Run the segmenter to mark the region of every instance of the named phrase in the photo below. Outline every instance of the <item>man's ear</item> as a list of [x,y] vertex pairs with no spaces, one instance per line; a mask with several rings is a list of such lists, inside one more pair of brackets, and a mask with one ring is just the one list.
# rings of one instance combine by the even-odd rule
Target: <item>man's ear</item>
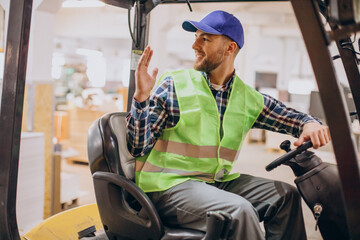
[[227,48],[225,54],[228,55],[234,54],[236,52],[237,46],[236,42],[232,41],[229,41],[227,44]]

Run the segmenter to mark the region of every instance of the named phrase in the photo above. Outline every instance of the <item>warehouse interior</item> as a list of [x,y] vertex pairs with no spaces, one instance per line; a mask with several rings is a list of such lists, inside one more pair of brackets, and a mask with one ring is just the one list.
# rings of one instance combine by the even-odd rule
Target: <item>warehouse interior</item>
[[[89,169],[87,151],[87,136],[89,128],[95,120],[109,112],[127,112],[130,70],[135,60],[131,54],[132,41],[128,24],[128,11],[96,0],[33,0],[33,5],[28,56],[21,137],[16,211],[20,235],[24,234],[49,217],[75,207],[96,203],[91,173]],[[185,31],[180,27],[183,21],[189,19],[199,20],[213,10],[222,10],[230,12],[241,20],[245,33],[245,44],[238,55],[235,65],[237,75],[247,84],[261,92],[277,98],[288,106],[312,115],[326,122],[315,77],[303,39],[290,2],[248,2],[235,3],[191,3],[192,13],[186,4],[160,4],[150,14],[149,36],[148,43],[155,51],[149,69],[159,67],[159,76],[169,71],[192,67],[194,59],[194,52],[191,46],[194,40],[194,34]],[[284,181],[293,185],[295,176],[289,167],[282,166],[269,172],[264,169],[267,164],[285,153],[278,146],[285,140],[296,141],[294,137],[258,129],[251,129],[246,139],[233,171]],[[0,0],[0,78],[4,75],[5,49],[7,36],[10,1]],[[339,60],[333,62],[349,111],[356,111],[344,68]],[[319,230],[315,230],[316,221],[304,202],[303,209],[308,240],[322,240]],[[325,162],[336,163],[331,141],[328,145],[314,151]],[[358,152],[360,133],[359,119],[353,116],[350,123]],[[333,55],[337,54],[336,44],[330,46]],[[0,79],[0,95],[2,91],[2,79]],[[131,20],[135,13],[131,10]],[[354,35],[354,41],[359,39]]]

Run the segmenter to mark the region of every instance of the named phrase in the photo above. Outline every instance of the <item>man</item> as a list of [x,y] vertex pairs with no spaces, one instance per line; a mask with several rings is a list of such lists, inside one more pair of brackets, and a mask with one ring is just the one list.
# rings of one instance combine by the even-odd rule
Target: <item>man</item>
[[[298,146],[308,139],[312,141],[315,149],[330,142],[329,130],[312,117],[285,106],[269,96],[261,94],[242,82],[235,73],[234,64],[235,57],[244,44],[244,33],[240,21],[232,15],[223,11],[214,11],[199,22],[185,21],[182,26],[186,31],[195,32],[195,41],[192,47],[195,53],[194,69],[178,71],[165,74],[153,91],[158,69],[154,70],[152,74],[148,74],[148,68],[153,52],[150,47],[146,48],[139,62],[136,72],[136,89],[131,111],[127,119],[128,149],[136,158],[136,184],[146,192],[152,200],[165,224],[206,231],[206,211],[225,211],[233,217],[230,239],[252,240],[261,239],[306,239],[299,194],[294,187],[284,183],[238,173],[230,174],[235,159],[248,130],[253,127],[291,134],[299,138],[294,144]],[[264,221],[265,237],[259,226],[259,221]]]

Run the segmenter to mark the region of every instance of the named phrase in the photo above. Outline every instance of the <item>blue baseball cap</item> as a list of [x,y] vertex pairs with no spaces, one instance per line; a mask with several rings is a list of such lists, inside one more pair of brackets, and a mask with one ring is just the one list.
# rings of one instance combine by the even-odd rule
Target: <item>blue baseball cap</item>
[[244,46],[244,33],[242,25],[238,19],[233,15],[224,11],[217,10],[210,13],[206,16],[199,22],[193,21],[184,21],[182,24],[183,29],[190,32],[195,32],[198,30],[211,34],[224,35],[236,42],[240,49]]

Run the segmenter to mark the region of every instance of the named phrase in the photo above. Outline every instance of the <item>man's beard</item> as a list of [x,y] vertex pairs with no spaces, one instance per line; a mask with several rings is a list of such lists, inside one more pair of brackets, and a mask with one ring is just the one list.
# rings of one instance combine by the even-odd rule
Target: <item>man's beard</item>
[[210,58],[206,58],[206,57],[199,62],[195,61],[193,65],[194,69],[200,71],[209,73],[213,70],[217,68],[223,61],[223,52],[219,50],[214,57]]

